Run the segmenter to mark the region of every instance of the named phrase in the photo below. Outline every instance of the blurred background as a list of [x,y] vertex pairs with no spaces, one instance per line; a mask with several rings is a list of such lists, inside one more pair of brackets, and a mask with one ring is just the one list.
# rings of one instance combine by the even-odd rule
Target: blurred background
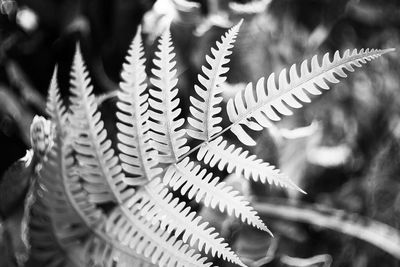
[[[247,184],[232,175],[225,179],[250,198],[275,236],[273,239],[220,214],[204,210],[202,216],[213,222],[248,266],[306,266],[393,267],[400,266],[400,59],[400,1],[392,0],[219,0],[188,1],[184,0],[80,0],[57,1],[45,0],[0,0],[0,177],[13,162],[22,157],[30,146],[29,127],[34,114],[45,115],[45,98],[54,66],[58,64],[58,78],[63,97],[68,100],[69,73],[76,42],[80,43],[105,120],[109,122],[111,135],[114,117],[113,97],[119,81],[121,68],[127,50],[137,28],[141,23],[149,70],[158,35],[170,25],[175,49],[183,111],[186,116],[188,101],[201,66],[210,49],[227,29],[244,18],[232,58],[224,95],[225,100],[251,82],[318,54],[356,48],[397,48],[397,52],[392,52],[351,74],[348,78],[320,97],[315,97],[312,103],[276,124],[276,128],[257,133],[258,145],[250,150],[261,158],[279,167],[305,191],[307,195],[258,184]],[[0,221],[0,247],[8,249],[11,261],[0,260],[0,266],[18,266],[17,245],[10,241],[8,223]],[[220,266],[231,266],[220,261]],[[233,142],[238,142],[231,136],[227,136]]]

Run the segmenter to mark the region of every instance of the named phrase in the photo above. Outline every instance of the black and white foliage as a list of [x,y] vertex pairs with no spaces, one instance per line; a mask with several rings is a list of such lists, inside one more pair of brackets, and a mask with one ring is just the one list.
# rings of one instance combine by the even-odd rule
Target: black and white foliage
[[[216,208],[240,219],[244,222],[266,232],[271,232],[245,198],[201,165],[199,161],[210,166],[236,173],[247,179],[301,190],[277,169],[241,148],[229,143],[221,134],[230,129],[244,145],[256,145],[248,133],[249,129],[259,131],[292,112],[291,108],[300,108],[303,103],[310,102],[309,94],[317,95],[330,88],[327,83],[336,83],[356,68],[390,50],[368,50],[336,52],[332,59],[326,53],[320,63],[315,55],[310,62],[304,61],[298,71],[296,65],[290,67],[288,74],[283,69],[276,81],[274,73],[266,81],[261,77],[254,89],[251,83],[228,102],[226,108],[231,124],[226,130],[220,127],[222,106],[222,85],[229,69],[227,65],[242,21],[224,34],[206,59],[208,65],[202,67],[202,72],[198,77],[199,83],[194,87],[195,95],[191,97],[190,116],[187,120],[191,127],[186,130],[179,103],[176,73],[172,39],[168,31],[161,35],[150,81],[145,71],[145,57],[139,28],[131,46],[123,68],[117,104],[116,123],[118,143],[114,146],[108,136],[79,47],[76,52],[71,73],[70,103],[66,107],[61,99],[57,84],[55,71],[49,90],[47,106],[55,134],[51,135],[52,147],[42,161],[35,195],[37,200],[32,212],[32,248],[41,260],[49,266],[119,266],[212,266],[204,255],[209,254],[241,266],[245,266],[226,241],[181,198],[174,196],[175,191],[207,207]],[[188,136],[199,140],[200,145],[190,149],[188,142]],[[197,162],[188,155],[197,153]],[[150,91],[147,81],[152,83]]]

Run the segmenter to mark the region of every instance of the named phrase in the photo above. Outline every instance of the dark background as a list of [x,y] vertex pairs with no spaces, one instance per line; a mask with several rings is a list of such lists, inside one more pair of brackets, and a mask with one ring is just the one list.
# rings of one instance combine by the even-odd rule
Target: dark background
[[[278,128],[293,129],[309,125],[314,121],[318,122],[318,129],[307,137],[291,139],[266,130],[257,134],[258,146],[252,151],[262,158],[277,165],[309,194],[303,195],[253,184],[248,192],[259,203],[281,203],[315,211],[324,216],[333,216],[343,223],[348,222],[368,228],[371,233],[377,231],[371,220],[380,221],[397,233],[400,228],[400,168],[399,161],[400,113],[399,56],[397,50],[359,70],[321,97],[315,97],[313,103],[278,124]],[[107,96],[117,89],[121,66],[130,42],[143,18],[147,14],[143,28],[148,67],[151,68],[151,57],[155,47],[153,41],[165,26],[165,15],[150,10],[154,1],[142,0],[81,0],[52,1],[48,0],[10,1],[0,0],[4,4],[0,20],[0,172],[4,172],[12,163],[23,156],[29,147],[29,126],[35,114],[45,115],[45,97],[54,66],[58,64],[59,70],[58,79],[63,96],[68,100],[69,72],[76,42],[80,43],[97,95]],[[273,0],[264,11],[253,14],[240,14],[229,8],[229,1],[209,1],[203,0],[197,9],[175,10],[171,28],[178,64],[179,85],[185,113],[188,99],[205,56],[228,25],[244,19],[230,65],[231,71],[228,75],[227,91],[234,91],[245,82],[256,82],[258,78],[318,54],[351,48],[399,48],[400,1],[330,0]],[[263,257],[269,247],[270,256],[264,266],[302,266],[299,259],[293,261],[298,265],[289,265],[287,256],[306,259],[320,254],[322,260],[313,265],[310,259],[305,266],[328,266],[329,258],[333,259],[332,266],[370,267],[379,266],[400,266],[396,258],[377,247],[355,237],[302,221],[301,216],[286,220],[283,215],[272,215],[267,212],[262,216],[276,236],[274,240],[246,228],[233,228],[224,232],[239,254],[253,261]],[[104,119],[110,123],[113,119],[112,98],[102,105]],[[28,10],[35,14],[37,24],[24,24],[21,11]],[[216,221],[221,215],[205,214]],[[322,213],[320,207],[330,208]]]

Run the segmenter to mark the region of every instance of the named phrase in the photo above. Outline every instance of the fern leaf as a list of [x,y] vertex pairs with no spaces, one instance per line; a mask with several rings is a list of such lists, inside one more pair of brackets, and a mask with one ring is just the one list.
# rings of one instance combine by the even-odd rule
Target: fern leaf
[[66,109],[60,97],[58,85],[57,80],[58,67],[56,66],[53,72],[52,78],[51,79],[50,86],[48,91],[48,95],[46,105],[46,111],[47,113],[51,118],[54,124],[57,125],[58,130],[61,134],[65,129],[67,124],[67,120]]
[[[103,219],[103,213],[92,204],[88,202],[84,190],[79,182],[79,178],[72,172],[74,161],[70,144],[66,142],[67,138],[64,130],[68,125],[68,117],[64,106],[60,98],[56,81],[56,72],[55,70],[50,87],[47,102],[47,110],[55,127],[56,134],[53,137],[53,145],[48,153],[40,168],[38,181],[40,186],[37,190],[41,191],[36,196],[37,201],[32,208],[38,217],[34,219],[32,227],[37,227],[32,232],[32,240],[35,240],[32,245],[38,252],[40,256],[42,253],[44,258],[38,259],[47,262],[54,262],[49,266],[62,266],[62,258],[56,250],[58,246],[63,252],[67,256],[71,253],[68,248],[71,244],[75,244],[77,240],[88,237],[92,232],[91,228]],[[50,225],[50,227],[43,229],[38,224]],[[54,248],[54,241],[59,245]],[[73,262],[75,257],[72,257]]]
[[218,237],[218,233],[214,231],[216,229],[208,226],[208,222],[201,222],[201,217],[196,216],[196,212],[192,212],[190,208],[184,202],[180,202],[178,198],[174,198],[171,192],[164,186],[159,178],[152,181],[127,202],[126,204],[133,213],[138,212],[153,224],[159,222],[161,228],[165,229],[169,232],[173,231],[176,236],[183,234],[182,239],[184,242],[189,243],[192,247],[197,243],[198,249],[207,253],[210,251],[213,256],[217,256],[242,266],[243,264],[238,257],[224,241],[222,237]]
[[144,62],[145,62],[142,44],[140,27],[139,28],[129,49],[127,59],[128,63],[123,64],[122,76],[123,80],[120,84],[120,90],[118,93],[118,101],[117,106],[119,110],[117,113],[118,122],[117,127],[119,131],[118,136],[119,142],[118,147],[121,152],[120,157],[122,169],[134,176],[126,179],[125,180],[126,184],[135,185],[141,182],[149,180],[155,177],[161,172],[161,168],[156,168],[157,163],[155,159],[158,151],[152,149],[148,123],[149,118],[148,107],[148,93],[146,92],[147,86],[145,82],[146,77]]
[[84,267],[76,256],[74,257],[66,252],[62,243],[55,234],[56,231],[53,226],[54,225],[47,215],[48,207],[42,203],[42,199],[36,193],[36,200],[30,212],[31,214],[29,223],[30,252],[30,261],[40,264],[40,266],[55,267],[63,267],[70,263],[77,267],[80,266]]
[[[78,129],[78,135],[74,136],[74,147],[79,157],[78,159],[83,167],[78,167],[78,173],[83,176],[87,174],[84,185],[90,196],[92,201],[96,203],[101,203],[106,200],[112,200],[121,205],[130,197],[134,194],[132,189],[126,190],[127,180],[121,172],[121,168],[117,165],[118,161],[110,147],[111,143],[106,138],[106,133],[94,100],[89,83],[88,79],[85,74],[85,70],[82,59],[78,50],[74,65],[77,70],[74,72],[76,76],[73,75],[74,81],[77,85],[71,89],[74,96],[71,109],[73,113],[71,123],[74,129]],[[126,221],[135,228],[145,230],[143,235],[148,239],[149,230],[139,223],[127,209],[123,209],[121,215]],[[107,181],[101,186],[95,183],[97,179]],[[106,198],[104,194],[106,188],[111,196]],[[143,253],[139,249],[139,244],[145,244],[138,241],[136,249]],[[164,243],[156,243],[162,247]],[[153,159],[147,154],[148,159]],[[76,78],[79,73],[84,73],[79,76]],[[146,251],[145,256],[148,256]]]
[[174,78],[176,74],[174,67],[176,63],[173,59],[175,55],[173,49],[170,32],[166,31],[161,37],[157,52],[155,53],[158,58],[153,59],[154,64],[157,68],[151,69],[156,78],[151,78],[150,81],[157,88],[149,91],[152,98],[149,99],[150,106],[153,110],[149,112],[151,120],[149,126],[151,130],[151,139],[155,141],[156,147],[159,153],[158,158],[160,163],[175,163],[179,157],[189,151],[189,147],[186,145],[187,139],[183,137],[186,132],[182,129],[178,130],[184,123],[184,119],[178,119],[182,109],[178,108],[179,102],[179,98],[177,98],[178,90],[176,86],[178,79]]
[[[62,144],[55,142],[53,149],[48,153],[48,159],[44,162],[39,174],[41,186],[46,189],[43,193],[44,203],[49,210],[49,215],[56,225],[64,225],[69,227],[60,227],[60,230],[67,239],[80,238],[90,233],[89,227],[94,225],[102,218],[102,212],[89,203],[86,203],[86,199],[82,199],[82,195],[85,191],[80,184],[77,176],[70,174],[68,170],[72,168],[73,162],[73,158],[70,151],[66,152],[67,148],[62,148]],[[72,198],[80,199],[83,205],[79,206]],[[71,229],[69,225],[75,225]]]
[[194,199],[197,202],[203,201],[206,207],[216,208],[218,206],[220,211],[224,213],[225,209],[229,215],[234,214],[243,221],[260,229],[266,231],[272,235],[269,230],[258,216],[257,213],[239,193],[223,182],[219,182],[219,177],[214,178],[212,173],[208,173],[203,169],[202,171],[199,165],[195,165],[189,158],[186,158],[177,164],[171,165],[166,172],[163,180],[164,184],[170,185],[174,190],[178,190],[180,188],[182,194],[186,194],[190,199]]
[[[49,205],[48,208],[58,214],[51,218],[58,223],[78,223],[83,217],[91,219],[89,225],[95,224],[101,216],[101,212],[94,208],[92,210],[93,205],[86,205],[85,211],[93,213],[80,216],[76,216],[80,209],[76,206],[71,206],[73,194],[80,194],[83,189],[79,188],[78,179],[75,174],[71,171],[73,169],[74,161],[71,148],[69,144],[64,142],[66,140],[64,129],[67,128],[68,119],[65,108],[60,98],[58,87],[56,81],[56,72],[55,70],[49,91],[47,103],[47,110],[55,127],[55,134],[52,147],[39,173],[39,181],[46,190],[44,190],[44,203]],[[78,230],[78,227],[74,227]]]
[[287,107],[298,108],[302,107],[303,102],[309,103],[311,101],[307,93],[314,95],[318,95],[322,93],[320,89],[326,90],[330,89],[327,82],[332,83],[339,83],[337,76],[344,78],[348,76],[344,71],[353,72],[354,66],[359,67],[366,63],[392,50],[361,49],[359,52],[346,50],[342,56],[337,51],[331,60],[327,52],[323,57],[321,65],[315,55],[311,60],[311,68],[309,69],[307,60],[302,62],[300,73],[296,70],[295,64],[290,67],[289,74],[289,79],[287,79],[287,72],[285,68],[280,72],[277,82],[273,73],[268,77],[266,87],[264,85],[264,77],[257,82],[256,89],[256,94],[253,93],[253,87],[250,82],[243,92],[238,92],[234,98],[229,100],[227,104],[227,111],[229,118],[232,123],[231,130],[238,138],[242,142],[246,145],[252,146],[256,144],[255,142],[242,127],[243,124],[254,130],[258,131],[265,127],[269,127],[272,121],[276,121],[280,120],[282,115],[291,115],[292,111]]
[[104,242],[104,239],[100,238],[94,235],[85,241],[82,249],[86,265],[84,266],[92,266],[115,267],[123,267],[127,266],[144,267],[156,266],[146,259],[141,255],[135,252],[131,249],[127,247],[121,245],[118,241],[114,240],[109,240],[109,242]]
[[137,254],[141,254],[150,259],[154,263],[160,266],[210,266],[210,263],[205,263],[206,259],[201,257],[199,254],[194,254],[194,251],[189,249],[187,244],[183,244],[182,240],[177,240],[176,236],[172,236],[162,228],[147,221],[137,213],[130,212],[130,210],[123,206],[117,206],[109,216],[106,226],[106,230],[108,234],[123,245],[135,250]]
[[84,185],[89,194],[90,200],[94,203],[103,203],[116,200],[111,191],[121,191],[121,188],[117,188],[117,184],[123,179],[122,169],[118,164],[118,158],[114,155],[114,151],[111,147],[111,141],[107,139],[107,132],[104,128],[104,123],[101,119],[101,114],[98,109],[95,97],[92,93],[92,87],[82,57],[79,47],[77,47],[73,63],[71,75],[72,77],[71,96],[71,127],[73,131],[74,147],[79,164],[77,169],[80,175],[85,181]]
[[[102,203],[106,201],[112,200],[122,205],[127,199],[133,195],[133,190],[125,190],[127,181],[121,173],[119,168],[116,168],[118,160],[112,155],[114,154],[110,147],[111,143],[106,140],[106,134],[103,123],[100,119],[101,115],[97,110],[97,106],[91,93],[91,89],[79,50],[74,59],[73,76],[74,85],[72,89],[73,96],[71,109],[73,113],[71,119],[71,124],[78,134],[74,136],[74,147],[77,153],[78,159],[82,167],[78,167],[78,171],[79,175],[83,176],[85,181],[84,185],[89,194],[90,200],[95,203]],[[156,245],[146,249],[145,257],[150,249],[156,247],[160,250],[169,244],[166,240],[161,241],[161,237],[151,233],[149,226],[142,223],[127,209],[121,209],[120,215],[123,220],[141,233],[144,240],[148,240],[153,234],[150,245]],[[187,259],[191,259],[191,264],[198,264],[197,259],[192,259],[190,252],[182,251],[173,251],[176,247],[171,243],[169,254],[163,251],[170,261],[175,260],[174,256],[178,257],[179,261],[184,260],[183,256],[186,255]],[[145,251],[140,250],[146,243],[143,241],[134,245],[139,254]],[[100,185],[97,181],[106,181]],[[110,196],[104,196],[105,192]],[[107,219],[113,220],[112,216]],[[119,210],[119,206],[115,209]],[[110,244],[106,242],[105,245]],[[153,253],[160,253],[156,251]]]
[[219,137],[211,141],[202,145],[197,154],[197,159],[203,161],[213,167],[217,165],[218,169],[222,171],[225,169],[230,173],[234,172],[239,176],[243,175],[247,179],[252,179],[255,181],[260,181],[264,183],[274,184],[282,187],[286,187],[294,189],[304,193],[306,193],[296,185],[287,177],[281,173],[279,169],[277,169],[272,165],[259,159],[254,155],[249,154],[249,151],[244,150],[240,147],[237,148],[232,144],[228,146],[228,142],[221,137]]
[[191,115],[188,119],[189,124],[195,129],[193,130],[188,130],[188,133],[191,137],[202,140],[209,140],[214,135],[221,131],[223,129],[218,125],[222,119],[218,116],[221,110],[218,106],[221,102],[223,98],[220,95],[222,92],[221,84],[227,79],[224,75],[230,68],[223,66],[230,61],[227,57],[232,53],[230,50],[233,46],[240,27],[242,23],[242,21],[230,29],[222,38],[221,41],[216,43],[218,49],[211,48],[212,57],[206,55],[206,60],[210,67],[208,68],[204,66],[202,67],[203,75],[198,75],[198,78],[201,85],[195,85],[195,90],[199,99],[192,97],[190,98],[191,104],[190,111]]
[[[113,243],[103,231],[97,229],[97,225],[102,225],[105,220],[103,212],[90,202],[91,197],[84,187],[78,174],[74,168],[74,160],[71,154],[71,143],[65,142],[69,138],[63,130],[69,126],[67,124],[69,120],[66,114],[66,110],[61,101],[55,79],[56,75],[55,73],[49,90],[49,95],[47,103],[47,109],[51,117],[56,129],[54,144],[50,152],[40,171],[40,177],[39,181],[45,190],[42,190],[42,197],[41,201],[46,205],[49,219],[57,239],[68,256],[71,252],[71,248],[76,247],[76,241],[90,236],[89,240],[94,238],[105,247],[109,247],[113,248],[114,254],[118,253],[123,254],[125,258],[135,259],[144,262],[143,257],[132,251],[125,251]],[[112,191],[120,203],[127,197],[132,194],[132,190],[124,190],[123,192],[117,191]],[[80,260],[86,262],[86,259],[91,257],[86,257]],[[83,264],[79,266],[88,266],[88,264]],[[73,247],[68,245],[74,243]],[[71,120],[76,119],[73,116]]]

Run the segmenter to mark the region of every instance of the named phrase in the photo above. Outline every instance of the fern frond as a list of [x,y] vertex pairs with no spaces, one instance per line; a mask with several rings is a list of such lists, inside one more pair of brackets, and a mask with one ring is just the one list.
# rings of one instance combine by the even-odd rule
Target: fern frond
[[[116,209],[120,209],[126,199],[133,195],[132,190],[126,190],[127,180],[120,172],[122,170],[118,167],[116,157],[113,156],[113,152],[110,147],[111,143],[106,140],[106,134],[93,96],[87,79],[85,70],[82,59],[78,50],[77,54],[74,61],[73,78],[76,85],[72,89],[73,96],[71,109],[73,113],[72,122],[73,129],[77,129],[78,134],[74,136],[74,147],[77,152],[82,168],[78,167],[78,173],[82,176],[86,175],[84,185],[89,194],[91,200],[96,203],[102,203],[95,200],[112,200],[120,204]],[[138,229],[143,237],[144,241],[135,243],[135,248],[139,254],[144,252],[142,246],[146,244],[144,240],[148,239],[151,232],[148,225],[144,225],[141,221],[134,217],[132,213],[127,209],[122,209],[119,214],[127,224],[131,225],[133,229]],[[179,261],[184,260],[183,256],[186,255],[187,259],[191,259],[190,263],[195,264],[197,259],[192,259],[190,252],[182,251],[172,251],[177,248],[171,243],[170,254],[163,251],[163,248],[169,244],[166,240],[160,241],[162,236],[153,235],[152,243],[148,245],[153,247],[147,247],[145,255],[147,257],[152,248],[160,248],[155,253],[162,252],[169,256],[168,260],[172,260],[173,257],[178,257]],[[97,179],[106,181],[101,185],[96,184]],[[106,198],[103,194],[106,192],[111,195]],[[126,114],[119,113],[119,118]],[[83,75],[76,77],[80,73],[84,73]],[[144,164],[144,169],[149,167]],[[113,220],[112,215],[108,219]],[[148,153],[146,156],[151,159]],[[104,245],[110,246],[107,242]],[[120,130],[124,127],[120,125]]]
[[[114,156],[114,152],[111,146],[111,141],[107,139],[107,133],[97,107],[90,83],[82,58],[79,48],[78,47],[74,60],[72,71],[72,81],[73,85],[71,89],[73,96],[71,99],[72,104],[70,108],[72,112],[71,119],[71,126],[77,133],[73,136],[74,142],[74,147],[79,164],[76,169],[75,175],[73,181],[76,182],[71,189],[80,193],[71,202],[76,201],[83,207],[83,211],[91,210],[91,203],[100,203],[107,202],[111,200],[116,202],[120,205],[134,193],[134,189],[129,189],[124,181],[125,176],[121,173],[122,169],[118,164],[118,158]],[[105,245],[109,245],[110,241],[104,233],[98,231],[94,233],[103,240]],[[84,180],[83,186],[85,191],[82,191],[82,186],[78,180],[80,175]],[[127,253],[128,256],[134,258],[142,258],[134,253]],[[79,217],[90,218],[86,213]]]
[[[154,267],[157,266],[148,261],[143,260],[144,256],[138,254],[131,249],[120,244],[119,245],[119,241],[110,239],[109,242],[104,242],[104,240],[95,235],[93,235],[88,239],[84,242],[82,249],[85,261],[86,266],[118,267],[134,266],[135,267]],[[106,232],[103,229],[102,232]]]
[[[48,159],[44,162],[39,174],[40,176],[39,182],[46,190],[43,191],[43,202],[49,211],[49,216],[55,225],[59,226],[58,232],[66,239],[70,242],[76,239],[82,238],[91,232],[90,227],[98,223],[102,218],[102,212],[92,204],[86,202],[84,191],[82,187],[79,183],[79,178],[75,175],[69,173],[68,169],[72,169],[73,159],[72,155],[64,150],[65,148],[61,148],[62,144],[56,142],[53,149],[48,153]],[[80,204],[76,203],[76,200],[80,202]]]
[[89,195],[91,202],[96,203],[103,203],[116,200],[111,191],[119,192],[123,189],[117,187],[123,178],[122,170],[118,163],[118,158],[114,155],[114,151],[111,147],[111,142],[107,137],[107,132],[101,119],[101,114],[98,109],[95,97],[92,93],[93,88],[90,84],[90,79],[83,61],[79,46],[77,46],[71,73],[71,94],[72,92],[70,111],[71,109],[71,126],[73,133],[73,146],[76,153],[76,157],[79,163],[77,169],[80,175],[85,181],[84,185]]
[[[259,131],[292,112],[290,108],[301,108],[303,102],[310,102],[310,95],[317,95],[331,83],[336,83],[349,71],[391,50],[346,50],[342,56],[337,51],[331,60],[328,54],[324,55],[320,63],[315,55],[310,62],[303,61],[299,72],[294,64],[287,73],[284,69],[276,81],[274,74],[270,75],[264,87],[264,79],[259,80],[254,91],[251,83],[227,103],[227,113],[232,124],[224,130],[220,127],[222,92],[221,84],[226,80],[227,64],[240,27],[241,21],[227,32],[206,57],[207,66],[203,66],[195,88],[196,96],[191,97],[190,116],[188,121],[192,128],[186,132],[200,143],[190,150],[187,144],[179,103],[173,45],[170,32],[166,31],[160,39],[152,72],[155,76],[149,80],[155,87],[147,92],[144,52],[139,28],[129,49],[123,69],[117,104],[117,132],[119,156],[115,154],[107,134],[79,47],[75,54],[71,74],[71,104],[68,112],[61,101],[56,80],[57,70],[53,74],[46,108],[51,118],[51,123],[42,118],[32,125],[35,153],[41,157],[38,163],[38,177],[36,191],[37,203],[32,206],[32,225],[33,250],[42,251],[38,255],[53,267],[60,267],[68,262],[80,266],[124,267],[129,266],[210,266],[205,257],[195,253],[196,249],[239,265],[245,266],[220,235],[183,201],[173,195],[173,189],[206,206],[233,214],[244,222],[270,233],[257,213],[239,193],[190,159],[188,155],[198,149],[197,158],[212,166],[242,175],[248,179],[259,180],[301,190],[274,167],[224,140],[221,135],[230,128],[244,144],[255,145],[254,141],[242,126]],[[168,166],[161,177],[161,166]],[[48,134],[51,130],[53,124],[56,135]]]
[[67,118],[68,118],[66,109],[62,101],[60,96],[59,91],[57,80],[58,67],[56,66],[54,69],[50,84],[46,105],[46,111],[58,129],[61,134],[65,130],[67,123]]
[[141,190],[136,193],[134,197],[129,200],[126,204],[134,214],[138,212],[148,220],[154,224],[159,222],[161,228],[166,229],[167,232],[173,232],[177,236],[183,234],[182,239],[185,243],[189,243],[193,247],[196,243],[199,250],[207,253],[210,251],[213,256],[217,256],[242,266],[243,264],[238,257],[217,233],[213,227],[208,227],[208,222],[201,222],[201,217],[199,217],[184,202],[180,202],[178,198],[174,198],[171,192],[164,186],[159,178],[152,181]]
[[296,185],[287,177],[272,165],[259,159],[255,155],[251,155],[248,151],[244,150],[240,147],[236,148],[234,144],[228,145],[228,142],[221,137],[215,139],[202,145],[198,151],[197,155],[197,159],[203,161],[213,167],[217,165],[218,169],[222,171],[225,169],[230,173],[234,172],[239,176],[243,175],[246,179],[250,179],[264,183],[274,184],[282,187],[286,187],[294,189],[304,193],[306,193]]
[[[95,239],[105,247],[112,247],[115,254],[123,254],[125,258],[135,259],[141,262],[146,262],[142,256],[132,251],[127,251],[117,245],[102,231],[97,229],[98,225],[102,225],[105,220],[104,213],[91,202],[92,196],[83,188],[87,183],[82,183],[79,176],[82,172],[76,171],[75,167],[74,160],[71,154],[72,148],[71,143],[67,142],[69,133],[63,132],[69,120],[66,114],[66,110],[61,101],[55,79],[56,73],[49,89],[49,95],[47,103],[47,109],[56,127],[56,132],[54,144],[49,154],[40,171],[40,177],[39,181],[44,189],[42,193],[42,197],[41,201],[45,203],[48,216],[57,240],[68,255],[72,252],[71,249],[75,247],[78,240],[83,240],[90,237],[86,240]],[[117,190],[112,192],[118,197],[118,201],[122,201],[132,194],[132,190],[123,190],[120,185]],[[88,255],[85,255],[84,259],[79,259],[85,263],[79,266],[91,266],[87,264]],[[79,66],[79,62],[75,61],[75,66]],[[83,70],[82,66],[77,69]],[[77,119],[73,116],[71,120]],[[91,134],[86,132],[88,137]],[[74,245],[68,246],[73,243]]]
[[177,97],[178,91],[176,87],[178,80],[175,76],[177,71],[173,67],[177,64],[173,59],[175,55],[173,52],[173,46],[170,32],[166,31],[161,37],[157,52],[154,52],[158,58],[153,59],[154,64],[157,68],[151,69],[156,78],[151,78],[150,81],[157,89],[150,90],[151,98],[149,100],[150,107],[154,110],[149,111],[151,120],[149,126],[151,130],[151,139],[155,141],[155,148],[159,151],[158,159],[160,163],[173,163],[177,162],[178,158],[190,150],[186,145],[187,139],[183,137],[186,132],[182,129],[178,130],[184,123],[184,119],[177,119],[181,113],[181,109],[178,106],[180,101]]
[[[84,185],[91,200],[96,203],[102,203],[96,199],[102,200],[111,199],[119,204],[116,209],[119,209],[127,199],[133,195],[133,189],[126,189],[128,181],[121,172],[121,168],[117,165],[118,161],[110,147],[112,143],[106,139],[106,133],[100,118],[101,116],[98,110],[86,77],[79,77],[74,79],[75,83],[79,84],[72,89],[73,96],[71,109],[73,113],[73,120],[72,125],[74,129],[78,129],[78,135],[74,136],[74,147],[77,153],[78,159],[83,167],[77,167],[78,174],[82,176],[87,175]],[[146,225],[142,225],[133,215],[128,209],[121,209],[121,215],[125,221],[135,229],[143,230],[142,235],[148,238],[150,231]],[[78,73],[85,73],[85,69],[79,51],[73,63]],[[156,245],[151,248],[157,247],[160,251],[169,243],[164,240],[166,242],[151,243]],[[139,254],[143,253],[141,246],[146,243],[138,242],[134,245]],[[101,186],[94,183],[98,179],[107,181]],[[104,192],[103,188],[107,188],[110,198],[103,197]],[[147,251],[152,249],[148,247],[145,251],[144,256],[149,256]],[[189,252],[184,251],[188,259],[192,256]],[[151,154],[146,154],[147,160],[152,160]],[[154,242],[162,237],[156,236],[151,240]],[[169,260],[175,255],[170,253]],[[197,259],[192,260],[192,265]],[[149,168],[145,164],[143,168]],[[110,246],[106,241],[105,245]],[[174,252],[179,255],[178,251]],[[172,250],[176,247],[173,246]],[[133,256],[128,254],[129,257]]]
[[[48,210],[47,206],[42,203],[42,199],[36,192],[36,200],[30,212],[29,228],[30,248],[30,260],[42,266],[51,267],[65,267],[68,263],[72,263],[77,267],[85,267],[79,260],[79,258],[71,255],[66,252],[62,243],[57,237],[55,233],[57,232],[51,220],[47,214]],[[38,191],[42,192],[44,191],[40,190]]]
[[165,229],[161,228],[157,225],[145,220],[138,212],[132,213],[130,210],[123,206],[117,206],[109,216],[107,221],[106,228],[108,234],[123,245],[127,246],[148,258],[154,263],[160,266],[210,266],[212,263],[205,263],[206,259],[197,254],[185,244],[181,240],[177,240],[176,236],[171,236]]
[[[38,186],[37,201],[34,205],[33,209],[38,217],[32,222],[38,229],[31,231],[34,232],[32,238],[36,241],[33,245],[40,255],[43,253],[45,262],[54,262],[49,266],[62,266],[63,259],[56,250],[58,246],[66,256],[71,253],[68,248],[78,240],[84,239],[92,233],[91,228],[101,221],[103,217],[101,210],[97,209],[94,205],[88,202],[84,190],[79,182],[79,178],[72,172],[74,161],[70,144],[66,143],[67,137],[64,129],[68,127],[68,117],[64,106],[60,98],[56,81],[56,72],[55,70],[49,90],[47,102],[47,110],[49,114],[56,133],[53,137],[53,145],[47,155],[38,174],[40,187]],[[46,229],[41,228],[37,224],[51,225]],[[54,246],[55,241],[58,245]],[[73,262],[75,257],[72,257]]]
[[[75,231],[84,233],[88,231],[87,227],[96,223],[101,217],[101,212],[92,205],[85,203],[85,214],[81,217],[76,215],[80,210],[78,206],[73,207],[74,202],[72,201],[74,193],[78,199],[83,190],[77,182],[78,178],[72,171],[74,165],[74,161],[70,144],[65,142],[66,138],[64,129],[68,127],[68,119],[65,108],[61,100],[56,80],[56,70],[55,70],[49,90],[47,102],[47,110],[55,127],[55,134],[52,147],[45,160],[39,173],[39,182],[46,190],[43,191],[43,196],[44,202],[52,212],[50,217],[57,224],[64,224],[69,223],[75,225]],[[89,219],[89,223],[82,223],[82,217]]]
[[124,179],[126,184],[135,185],[144,181],[150,180],[155,177],[161,172],[161,168],[156,168],[157,162],[155,159],[158,151],[152,149],[148,123],[149,118],[148,107],[148,100],[149,96],[146,91],[147,85],[145,81],[147,76],[145,70],[145,62],[141,36],[141,32],[139,27],[128,52],[127,61],[123,66],[123,70],[121,75],[123,80],[120,84],[120,90],[118,93],[118,99],[117,106],[119,110],[117,113],[118,122],[117,127],[119,131],[118,136],[119,142],[118,147],[121,152],[120,157],[122,168],[134,177]]
[[193,199],[197,202],[203,201],[206,207],[216,208],[217,206],[222,213],[226,210],[229,215],[233,214],[244,222],[245,222],[269,233],[272,234],[259,217],[257,213],[239,193],[223,182],[219,182],[219,177],[214,178],[212,173],[208,173],[198,165],[195,165],[189,158],[185,158],[180,162],[169,167],[163,178],[163,183],[169,185],[175,190],[179,190],[180,188],[181,193],[187,195],[189,199]]
[[258,131],[265,127],[269,127],[272,121],[276,121],[280,120],[282,115],[291,115],[292,111],[287,107],[298,108],[302,107],[303,102],[309,103],[311,100],[307,94],[318,95],[322,93],[320,89],[326,90],[330,89],[327,82],[332,83],[339,83],[337,76],[344,78],[348,76],[344,71],[353,72],[354,66],[359,67],[366,63],[392,50],[361,49],[360,51],[354,50],[350,53],[350,50],[346,50],[342,56],[337,51],[331,60],[328,52],[323,56],[321,65],[315,55],[311,60],[311,68],[308,67],[308,60],[302,61],[299,74],[295,64],[290,67],[288,80],[286,68],[280,72],[277,82],[273,73],[268,77],[266,87],[264,85],[264,77],[257,82],[256,89],[256,94],[253,93],[253,87],[250,82],[243,92],[238,92],[234,98],[229,100],[227,104],[227,112],[232,123],[231,130],[244,145],[254,146],[255,142],[242,127],[243,124],[254,130]]
[[192,97],[190,99],[191,103],[190,110],[191,115],[188,119],[189,124],[195,129],[193,130],[186,130],[191,137],[202,140],[208,140],[214,135],[221,131],[222,129],[218,124],[223,120],[219,116],[221,109],[218,105],[220,104],[223,98],[220,95],[222,92],[221,84],[227,79],[224,75],[230,68],[223,66],[229,62],[228,56],[233,52],[229,50],[232,49],[242,22],[241,20],[237,25],[234,26],[222,37],[221,42],[216,41],[217,49],[211,48],[212,57],[206,55],[206,60],[210,67],[202,66],[203,75],[199,74],[198,78],[200,85],[195,85],[195,90],[198,98]]

